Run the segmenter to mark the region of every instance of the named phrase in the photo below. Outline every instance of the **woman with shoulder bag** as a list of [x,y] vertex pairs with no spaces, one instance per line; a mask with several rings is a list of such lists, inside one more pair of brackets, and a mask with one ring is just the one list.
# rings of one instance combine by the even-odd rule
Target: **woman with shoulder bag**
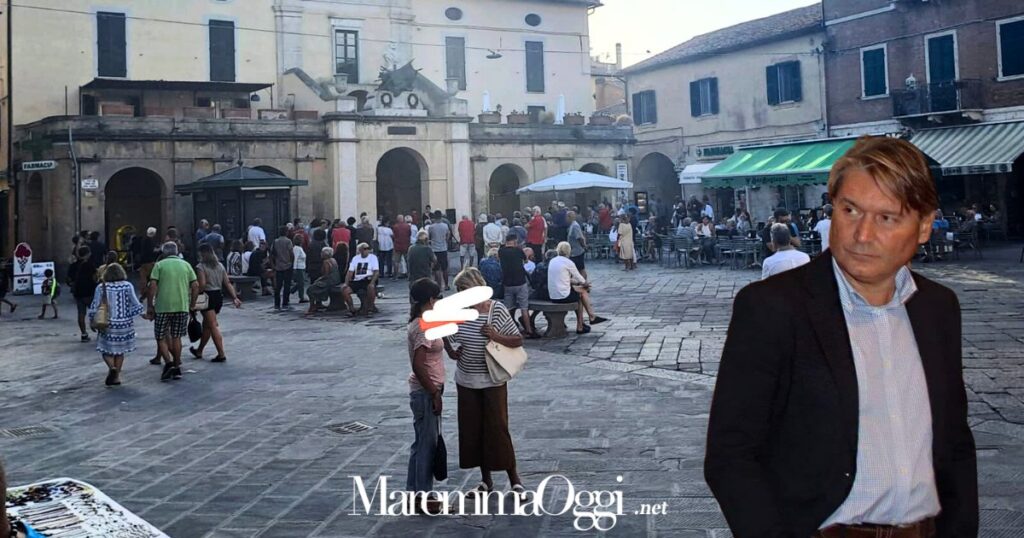
[[[460,468],[467,469],[479,467],[481,471],[481,481],[475,491],[486,492],[493,490],[492,471],[506,471],[513,492],[521,496],[525,491],[517,471],[514,448],[509,431],[507,401],[507,386],[505,381],[496,382],[489,372],[486,355],[487,344],[492,341],[509,348],[520,348],[524,342],[516,323],[503,303],[488,299],[474,306],[480,315],[477,320],[461,323],[456,334],[445,339],[445,350],[458,364],[455,376],[458,398],[458,419]],[[487,284],[477,267],[467,267],[455,277],[454,283],[458,292]]]
[[97,332],[97,342],[96,349],[101,353],[109,371],[105,382],[107,386],[121,385],[120,373],[122,368],[125,354],[135,351],[135,339],[134,318],[144,312],[145,308],[138,299],[134,288],[127,280],[127,276],[122,266],[116,262],[107,265],[100,279],[102,283],[96,288],[92,301],[86,312],[93,330]]
[[203,317],[202,334],[198,348],[190,347],[189,350],[195,359],[202,359],[203,350],[212,338],[218,355],[210,362],[226,362],[222,333],[220,331],[217,317],[222,308],[224,300],[223,290],[227,289],[235,308],[240,308],[242,303],[228,276],[225,268],[218,259],[212,246],[204,243],[198,248],[199,262],[196,267],[196,273],[199,289],[207,296],[206,304],[202,305],[201,301],[197,298],[197,308]]

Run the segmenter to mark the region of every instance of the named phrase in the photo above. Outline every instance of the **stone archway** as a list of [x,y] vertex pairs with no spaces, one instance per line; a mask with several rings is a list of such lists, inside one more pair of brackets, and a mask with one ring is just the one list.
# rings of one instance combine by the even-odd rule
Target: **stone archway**
[[[105,237],[109,246],[113,250],[118,245],[116,234],[124,226],[133,226],[135,234],[141,234],[150,226],[158,229],[160,238],[165,230],[162,227],[164,182],[160,175],[149,169],[138,167],[123,169],[111,176],[104,187],[105,227]],[[126,244],[121,247],[122,251],[127,248]]]
[[397,214],[407,214],[413,211],[422,211],[428,173],[428,169],[424,158],[417,151],[407,148],[396,148],[385,153],[378,162],[376,172],[376,208],[378,216],[393,217]]
[[639,163],[634,174],[634,192],[647,192],[648,196],[656,195],[659,199],[671,201],[680,195],[679,179],[673,160],[660,152],[654,152],[645,156]]
[[517,165],[511,164],[503,164],[495,169],[491,174],[488,185],[488,212],[492,214],[500,213],[505,217],[510,217],[513,213],[521,208],[520,196],[515,191],[528,181],[525,171]]
[[255,166],[254,169],[269,173],[284,176],[286,175],[283,172],[276,168],[271,166],[263,165]]
[[608,169],[606,166],[599,163],[588,163],[581,167],[580,170],[582,172],[586,172],[606,176],[610,176]]

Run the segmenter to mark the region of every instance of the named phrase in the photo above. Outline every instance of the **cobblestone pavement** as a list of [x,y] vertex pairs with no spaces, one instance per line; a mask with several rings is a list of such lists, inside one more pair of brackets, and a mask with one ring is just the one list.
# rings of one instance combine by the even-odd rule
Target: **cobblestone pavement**
[[[0,448],[12,485],[67,475],[90,482],[173,537],[288,536],[576,536],[571,515],[542,517],[452,516],[431,519],[353,515],[352,475],[371,481],[389,474],[393,488],[404,485],[411,422],[405,386],[408,365],[403,334],[405,281],[389,284],[381,315],[367,322],[331,317],[303,320],[298,312],[272,313],[267,302],[254,302],[222,316],[230,361],[223,365],[185,359],[185,380],[158,383],[159,368],[144,364],[153,351],[148,322],[139,322],[140,351],[127,360],[124,386],[111,390],[101,386],[105,370],[91,345],[78,343],[69,302],[64,302],[61,321],[37,321],[38,303],[21,298],[18,312],[0,317],[4,404],[0,411],[0,428],[45,425],[51,433],[25,438],[0,437]],[[510,385],[510,417],[521,473],[530,488],[554,472],[567,476],[579,490],[623,490],[625,512],[610,534],[625,536],[730,536],[701,473],[708,404],[734,293],[757,276],[752,270],[660,268],[648,264],[632,274],[620,273],[612,263],[590,263],[598,311],[614,318],[588,335],[530,344],[530,367]],[[985,258],[918,266],[919,270],[957,290],[964,312],[964,349],[971,418],[979,449],[983,537],[1024,536],[1024,287],[1024,265],[1016,264],[1019,246],[985,252]],[[441,488],[468,489],[478,482],[477,474],[456,469],[455,399],[450,390],[443,416],[453,475]],[[358,420],[374,429],[342,436],[327,427]],[[667,515],[632,515],[641,503],[667,503]],[[497,486],[507,488],[505,477],[495,477]]]

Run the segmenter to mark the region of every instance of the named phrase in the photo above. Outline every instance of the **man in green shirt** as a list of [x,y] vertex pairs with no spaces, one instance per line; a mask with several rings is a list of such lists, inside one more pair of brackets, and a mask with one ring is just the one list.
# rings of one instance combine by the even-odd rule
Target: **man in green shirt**
[[198,291],[197,277],[191,265],[178,256],[178,248],[174,242],[168,242],[162,245],[161,250],[165,257],[155,265],[150,276],[149,292],[147,294],[147,310],[146,319],[155,320],[154,329],[156,339],[164,342],[172,357],[171,362],[165,363],[161,377],[161,381],[181,379],[181,355],[182,349],[181,338],[187,335],[189,313],[194,307]]
[[411,247],[408,253],[408,266],[409,286],[411,287],[415,281],[421,278],[432,278],[437,258],[428,243],[429,237],[427,230],[421,230],[417,233],[416,244]]

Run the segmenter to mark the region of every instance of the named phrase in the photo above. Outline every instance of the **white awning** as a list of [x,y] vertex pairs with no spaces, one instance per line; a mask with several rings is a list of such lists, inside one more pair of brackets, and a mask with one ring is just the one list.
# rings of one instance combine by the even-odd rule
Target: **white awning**
[[1006,122],[923,130],[917,133],[911,138],[911,142],[925,154],[939,163],[943,176],[1003,173],[1012,171],[1013,163],[1024,151],[1024,122]]
[[580,171],[571,171],[553,176],[518,189],[516,194],[522,194],[528,192],[541,192],[566,191],[588,189],[633,189],[633,184],[616,178]]
[[684,169],[679,172],[679,184],[700,184],[703,174],[716,166],[720,161],[714,162],[704,162],[689,164]]

